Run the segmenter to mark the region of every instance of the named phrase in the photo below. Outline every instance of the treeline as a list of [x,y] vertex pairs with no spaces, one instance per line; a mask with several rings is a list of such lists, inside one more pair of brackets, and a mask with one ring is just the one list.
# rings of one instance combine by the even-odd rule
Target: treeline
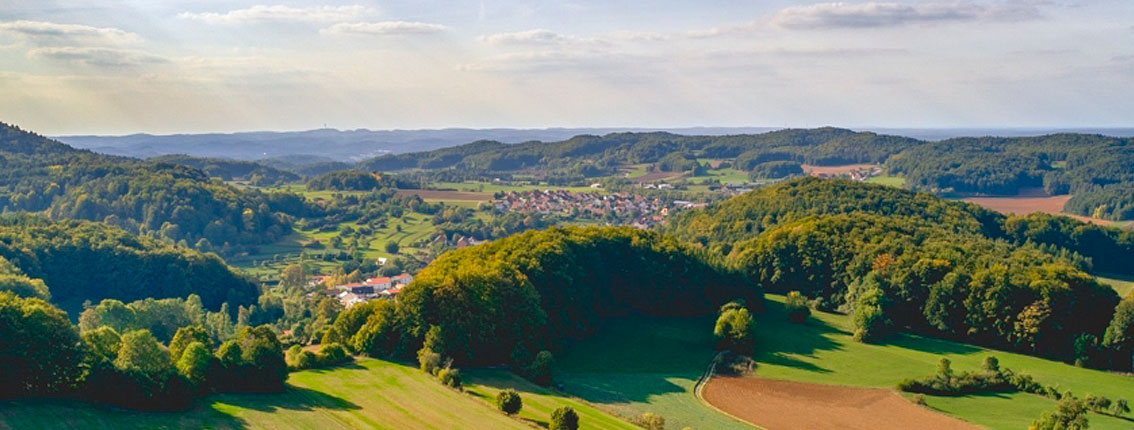
[[148,159],[153,162],[175,164],[189,167],[203,171],[210,177],[218,177],[225,181],[245,181],[254,186],[267,187],[302,181],[302,177],[297,174],[261,164],[256,162],[218,158],[199,157],[177,154],[172,154]]
[[20,211],[44,212],[55,219],[72,218],[106,222],[138,234],[150,235],[200,248],[205,244],[210,249],[227,254],[252,245],[272,242],[289,233],[290,227],[286,220],[271,211],[265,193],[242,190],[211,180],[204,172],[184,166],[101,155],[77,149],[6,124],[0,124],[0,183],[0,210],[5,212]]
[[1127,339],[1107,332],[1127,332],[1115,312],[1118,295],[1083,272],[1090,268],[1129,272],[1134,243],[1131,233],[1078,222],[1069,218],[1035,214],[1024,217],[1005,217],[966,203],[946,201],[932,195],[849,181],[806,178],[770,186],[676,218],[664,229],[701,244],[717,254],[726,255],[731,266],[746,273],[750,282],[780,293],[799,291],[815,301],[818,308],[853,313],[860,340],[874,341],[903,330],[1104,367],[1124,367],[1128,365]]
[[330,190],[335,191],[370,191],[382,189],[412,189],[417,188],[416,184],[401,180],[393,176],[372,173],[355,170],[343,170],[322,174],[307,181],[307,189],[314,191]]
[[1050,194],[1074,194],[1076,201],[1063,209],[1073,213],[1086,216],[1098,215],[1102,219],[1120,220],[1134,218],[1134,193],[1130,193],[1130,184],[1134,182],[1134,147],[1130,138],[1117,138],[1098,135],[1056,134],[1047,136],[1012,138],[959,138],[921,145],[908,149],[889,159],[885,165],[890,173],[905,176],[908,183],[917,188],[964,193],[1015,195],[1023,188],[1042,187]]
[[826,165],[858,163],[880,163],[892,155],[921,142],[913,139],[833,128],[821,128],[810,130],[791,129],[753,135],[715,136],[684,136],[667,133],[614,133],[603,136],[583,135],[559,142],[529,142],[514,144],[486,141],[480,141],[456,147],[418,153],[387,155],[362,162],[358,168],[374,171],[392,171],[414,169],[450,169],[498,172],[516,171],[536,167],[559,174],[573,174],[589,177],[609,175],[617,172],[618,167],[632,164],[657,163],[656,169],[667,171],[687,171],[700,167],[691,156],[695,153],[702,153],[709,158],[733,158],[779,160],[791,160],[802,163]]
[[189,408],[195,398],[214,392],[278,392],[283,390],[287,374],[282,348],[273,331],[266,327],[245,327],[232,339],[216,346],[202,326],[188,326],[178,329],[167,348],[145,328],[120,333],[107,325],[78,333],[67,319],[66,313],[39,298],[21,298],[9,292],[0,292],[0,347],[5,353],[0,355],[0,399],[39,398],[70,398],[134,409],[155,410],[181,410]]
[[428,332],[435,332],[430,351],[461,365],[511,364],[522,374],[537,374],[530,370],[543,351],[556,351],[596,332],[607,318],[631,314],[662,316],[710,315],[725,301],[740,297],[759,304],[763,293],[710,260],[695,249],[664,235],[626,228],[585,228],[569,227],[527,232],[482,245],[447,252],[416,276],[414,282],[403,291],[396,302],[378,301],[357,305],[341,313],[324,337],[324,343],[337,342],[348,345],[356,352],[382,357],[414,358]]
[[51,292],[17,294],[50,299],[68,309],[78,309],[81,303],[109,298],[131,301],[146,298],[186,297],[197,293],[205,307],[216,310],[225,302],[233,306],[254,303],[258,294],[256,285],[233,272],[220,258],[185,248],[167,245],[153,239],[133,235],[123,230],[105,224],[73,220],[51,221],[40,216],[0,216],[0,285],[16,285],[15,289],[26,291],[39,291],[43,283]]

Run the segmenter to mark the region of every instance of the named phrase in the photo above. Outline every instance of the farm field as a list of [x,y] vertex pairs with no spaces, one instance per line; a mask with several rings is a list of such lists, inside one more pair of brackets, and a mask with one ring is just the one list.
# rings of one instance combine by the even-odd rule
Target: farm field
[[1037,196],[1026,193],[1020,196],[996,197],[970,197],[962,199],[967,202],[974,203],[986,208],[1009,215],[1024,215],[1035,212],[1039,212],[1070,217],[1082,221],[1102,225],[1115,225],[1112,221],[1064,213],[1062,208],[1072,196],[1068,195],[1052,196]]
[[872,164],[859,164],[830,166],[822,166],[803,164],[802,168],[805,174],[815,176],[821,174],[834,175],[848,173],[853,170],[866,168],[867,169],[879,166]]
[[621,417],[632,417],[647,412],[663,415],[667,428],[680,429],[687,426],[697,429],[713,429],[717,430],[746,429],[752,428],[701,403],[692,390],[715,354],[712,333],[713,319],[665,319],[629,317],[611,321],[593,337],[572,346],[565,356],[557,359],[557,382],[561,383],[565,392]]
[[1103,274],[1105,275],[1096,277],[1099,281],[1109,285],[1123,298],[1131,296],[1134,292],[1134,277],[1127,277],[1120,275],[1113,275]]
[[532,429],[529,425],[506,416],[474,397],[448,388],[414,367],[380,360],[366,359],[349,366],[327,370],[311,370],[294,373],[289,377],[290,390],[281,394],[221,395],[207,398],[205,404],[185,413],[160,413],[114,410],[72,403],[20,401],[0,403],[0,429],[60,429],[64,428],[115,429],[209,428],[220,429],[345,429],[366,428],[399,430],[461,428]]
[[[1043,384],[1056,386],[1080,395],[1095,394],[1117,399],[1134,397],[1134,377],[1081,368],[1054,361],[947,341],[902,334],[883,344],[869,345],[853,341],[851,334],[851,318],[844,315],[816,312],[806,325],[790,324],[782,307],[783,296],[768,295],[767,312],[759,318],[756,342],[758,346],[756,375],[763,378],[860,387],[891,388],[905,378],[919,378],[934,373],[941,357],[951,359],[954,370],[976,370],[985,357],[992,355],[998,358],[1002,367],[1030,374]],[[1055,402],[1043,397],[1027,394],[998,394],[992,395],[947,397],[925,396],[929,406],[970,422],[994,429],[1016,430],[1027,427],[1041,412],[1053,410]],[[1091,429],[1129,429],[1133,423],[1122,419],[1090,413]]]
[[902,177],[898,176],[893,176],[881,175],[879,176],[875,176],[867,179],[866,182],[879,184],[891,186],[896,187],[903,187],[906,183],[906,179]]
[[517,416],[525,421],[541,427],[546,427],[554,410],[564,406],[572,407],[580,416],[580,428],[598,430],[632,430],[640,428],[626,421],[601,411],[580,400],[559,395],[549,390],[531,383],[508,371],[497,369],[461,369],[464,387],[468,393],[487,402],[494,409],[496,396],[500,391],[510,388],[520,393],[524,407]]

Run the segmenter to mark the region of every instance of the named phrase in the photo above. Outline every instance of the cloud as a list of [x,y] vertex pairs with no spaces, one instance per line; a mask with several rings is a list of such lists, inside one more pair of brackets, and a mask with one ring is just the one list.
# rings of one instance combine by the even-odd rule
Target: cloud
[[282,5],[256,5],[248,8],[232,10],[225,13],[206,12],[200,13],[184,12],[178,15],[181,18],[201,21],[212,24],[230,24],[280,22],[303,23],[320,23],[356,21],[376,13],[374,9],[360,5],[328,6],[294,7]]
[[417,22],[395,21],[377,22],[339,23],[328,28],[321,30],[321,33],[330,34],[351,34],[374,35],[420,35],[441,33],[448,30],[447,26],[436,24]]
[[138,42],[139,38],[136,34],[115,28],[97,27],[75,24],[64,24],[48,22],[19,20],[21,21],[0,22],[0,31],[15,34],[36,45],[77,44],[121,44]]
[[28,52],[29,57],[81,64],[94,67],[110,68],[131,67],[152,64],[168,63],[167,59],[138,51],[95,47],[47,47],[34,49]]
[[969,22],[983,20],[1016,21],[1035,19],[1041,15],[1037,7],[1031,2],[1019,2],[990,6],[965,1],[960,2],[907,4],[887,2],[848,3],[844,2],[824,3],[784,8],[771,16],[769,20],[773,25],[795,29],[858,28],[891,27],[920,23]]
[[516,45],[539,46],[566,45],[571,44],[606,44],[608,43],[600,39],[588,38],[582,38],[561,34],[545,29],[535,29],[531,30],[508,33],[501,33],[483,36],[479,38],[482,42],[497,45]]

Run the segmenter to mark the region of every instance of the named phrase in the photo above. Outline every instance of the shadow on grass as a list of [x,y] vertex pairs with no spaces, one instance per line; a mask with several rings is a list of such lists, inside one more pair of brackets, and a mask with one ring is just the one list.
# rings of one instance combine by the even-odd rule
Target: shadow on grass
[[278,410],[309,411],[318,409],[339,410],[351,410],[362,409],[359,405],[342,398],[318,391],[301,387],[289,386],[285,392],[273,394],[225,394],[210,398],[212,400],[241,408],[265,412],[274,412]]
[[900,334],[892,337],[879,344],[884,345],[889,345],[912,350],[935,354],[974,354],[982,351],[980,348],[951,341],[932,338],[910,334]]
[[843,347],[830,337],[834,335],[851,335],[851,334],[814,317],[810,318],[803,324],[790,323],[783,303],[771,300],[765,300],[765,313],[759,316],[756,340],[756,354],[752,357],[760,364],[768,364],[792,367],[814,372],[829,373],[829,369],[795,357],[814,357],[817,351],[839,350]]
[[143,411],[98,404],[93,404],[72,400],[50,399],[35,399],[0,401],[0,429],[14,428],[57,429],[128,429],[183,428],[243,429],[250,427],[248,423],[242,419],[217,410],[210,405],[212,397],[197,402],[191,409],[183,411]]

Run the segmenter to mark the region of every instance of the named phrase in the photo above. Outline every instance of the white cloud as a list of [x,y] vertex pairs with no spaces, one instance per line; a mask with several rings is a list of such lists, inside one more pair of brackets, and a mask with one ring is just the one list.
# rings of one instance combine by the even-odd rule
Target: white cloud
[[95,47],[47,47],[34,49],[28,52],[29,57],[81,64],[94,67],[113,68],[139,66],[149,64],[157,64],[169,62],[164,58],[138,51]]
[[784,8],[769,17],[772,24],[786,28],[801,29],[890,27],[919,23],[964,22],[983,20],[1018,21],[1038,18],[1040,13],[1037,7],[1030,3],[1013,3],[991,6],[964,1],[960,2],[941,2],[910,4],[887,2],[850,3],[844,2],[822,3]]
[[561,34],[545,29],[533,29],[524,31],[507,33],[501,33],[483,36],[479,38],[482,42],[497,45],[514,45],[543,46],[577,44],[607,44],[607,42],[600,39],[590,38],[582,38]]
[[115,28],[103,27],[96,27],[84,25],[21,20],[19,21],[0,22],[0,31],[15,34],[32,43],[39,45],[72,44],[78,43],[87,44],[121,44],[138,42],[139,38],[136,34]]
[[375,35],[412,35],[433,34],[447,31],[449,28],[443,25],[419,22],[393,21],[377,22],[339,23],[320,31],[327,34],[352,34]]
[[374,9],[359,5],[295,7],[280,5],[256,5],[248,8],[232,10],[225,13],[206,12],[202,13],[183,12],[177,16],[186,19],[197,20],[212,24],[231,24],[277,22],[312,23],[346,22],[359,20],[377,13]]

